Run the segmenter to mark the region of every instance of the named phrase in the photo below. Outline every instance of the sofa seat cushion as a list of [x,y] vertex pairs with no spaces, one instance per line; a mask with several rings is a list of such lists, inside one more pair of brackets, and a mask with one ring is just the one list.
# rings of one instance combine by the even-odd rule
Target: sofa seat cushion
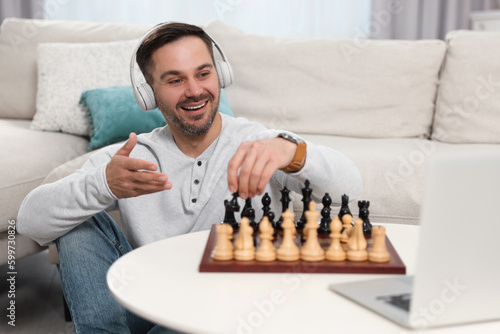
[[25,196],[42,182],[52,169],[70,160],[87,152],[88,140],[84,137],[77,136],[54,132],[46,132],[30,130],[31,121],[23,120],[0,119],[0,149],[2,153],[0,169],[0,197],[2,201],[2,209],[0,213],[0,232],[7,229],[8,219],[15,219],[20,205]]
[[[479,144],[456,145],[421,139],[366,139],[330,136],[300,134],[304,139],[336,149],[352,159],[359,169],[363,179],[363,192],[357,200],[369,200],[371,221],[382,223],[393,223],[418,224],[422,192],[423,182],[428,161],[435,155],[457,154],[473,154],[493,153],[500,154],[500,145]],[[351,202],[350,208],[353,215],[358,216],[357,202]],[[339,206],[332,208],[332,213],[338,213]],[[296,198],[294,203],[300,203],[300,198]],[[340,202],[340,199],[332,199],[336,202]]]

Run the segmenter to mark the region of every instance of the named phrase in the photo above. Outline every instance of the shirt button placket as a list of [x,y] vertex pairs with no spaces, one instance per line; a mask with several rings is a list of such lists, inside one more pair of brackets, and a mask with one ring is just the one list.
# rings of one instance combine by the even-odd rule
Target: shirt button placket
[[[195,168],[193,175],[193,182],[192,189],[191,194],[192,192],[192,197],[191,201],[194,205],[197,201],[197,197],[199,194],[199,188],[200,180],[203,174],[203,169],[201,168]],[[195,162],[198,167],[202,167],[203,165],[202,161],[198,160],[200,161]]]

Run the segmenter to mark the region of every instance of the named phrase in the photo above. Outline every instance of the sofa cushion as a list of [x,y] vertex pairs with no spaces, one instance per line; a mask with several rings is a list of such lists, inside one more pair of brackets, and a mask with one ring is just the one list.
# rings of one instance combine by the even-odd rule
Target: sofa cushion
[[101,42],[136,39],[141,37],[152,25],[109,24],[93,22],[59,21],[52,21],[21,19],[10,18],[4,20],[0,29],[0,92],[0,117],[5,118],[31,119],[35,113],[35,106],[37,83],[37,72],[36,61],[38,44],[44,42],[71,42],[76,43]]
[[[152,131],[155,128],[167,125],[164,117],[158,108],[148,111],[141,110],[136,101],[133,95],[132,86],[118,86],[91,90],[83,92],[80,102],[86,109],[91,128],[89,150],[91,150],[115,143],[115,142],[127,140],[131,132],[138,134]],[[224,89],[221,89],[219,111],[228,115],[234,116],[227,101]]]
[[[500,154],[500,145],[485,145],[472,144],[456,145],[421,139],[371,139],[301,134],[304,139],[333,148],[343,153],[357,165],[361,173],[363,184],[363,192],[358,199],[370,201],[370,216],[372,222],[383,223],[394,223],[417,224],[419,220],[423,182],[428,162],[435,156],[454,154],[478,154],[489,153]],[[357,216],[359,211],[356,201],[349,204],[352,214]],[[301,207],[300,196],[295,196],[294,205]],[[340,207],[333,205],[332,214],[338,213]],[[333,201],[340,202],[340,198]]]
[[0,196],[2,203],[2,210],[0,210],[0,232],[6,230],[8,219],[16,219],[17,211],[23,199],[31,190],[40,185],[50,171],[61,164],[87,152],[88,140],[82,137],[60,133],[50,133],[34,131],[29,129],[30,120],[16,120],[0,119],[0,152],[2,152],[2,161],[0,173]]
[[296,39],[251,35],[219,22],[208,24],[206,30],[223,48],[234,70],[234,84],[226,89],[234,114],[260,122],[270,128],[280,128],[296,132],[361,137],[425,137],[430,135],[439,71],[445,50],[445,42],[435,40],[409,41],[310,39]]
[[[115,86],[130,85],[130,62],[131,56],[139,40],[130,40],[101,43],[40,43],[38,47],[38,86],[36,106],[37,111],[31,124],[31,129],[58,131],[81,135],[90,135],[90,127],[85,109],[79,103],[82,93],[87,90]],[[141,75],[139,80],[139,82],[145,81]]]
[[442,73],[436,108],[432,138],[443,142],[454,143],[493,143],[500,144],[500,62],[500,32],[467,31],[462,30],[449,32],[446,37],[448,48]]

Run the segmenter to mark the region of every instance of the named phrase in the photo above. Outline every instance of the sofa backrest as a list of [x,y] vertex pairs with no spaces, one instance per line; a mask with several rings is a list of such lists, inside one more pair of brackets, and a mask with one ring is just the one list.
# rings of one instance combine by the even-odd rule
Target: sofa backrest
[[235,115],[252,119],[272,128],[280,128],[301,133],[364,137],[429,137],[432,124],[439,72],[446,50],[444,41],[436,40],[404,41],[390,40],[296,39],[251,35],[219,22],[213,22],[206,27],[207,31],[223,48],[234,70],[234,84],[225,91]]
[[147,25],[113,24],[90,22],[62,21],[50,21],[10,18],[3,21],[0,30],[0,118],[32,119],[36,109],[37,69],[36,64],[38,44],[46,42],[78,43],[95,42],[103,42],[134,39],[139,38],[153,26]]
[[446,37],[447,45],[447,54],[441,75],[440,86],[436,107],[436,112],[433,130],[432,139],[448,143],[461,144],[475,144],[479,143],[500,144],[500,32],[471,31],[461,30],[448,33]]

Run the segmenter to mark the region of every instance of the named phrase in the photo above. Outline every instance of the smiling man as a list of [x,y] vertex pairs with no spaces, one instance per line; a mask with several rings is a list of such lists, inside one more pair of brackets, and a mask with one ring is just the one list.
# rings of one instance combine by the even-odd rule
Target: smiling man
[[[257,205],[265,191],[271,196],[275,212],[279,211],[280,190],[284,187],[299,193],[306,179],[310,179],[314,200],[319,201],[326,191],[334,198],[340,198],[344,193],[355,199],[361,192],[361,179],[356,166],[342,154],[334,150],[303,141],[292,133],[267,129],[260,124],[241,118],[234,118],[218,112],[221,86],[214,61],[212,40],[201,28],[187,24],[169,23],[161,25],[146,38],[137,51],[137,61],[167,122],[167,126],[139,136],[132,134],[124,145],[111,145],[95,153],[83,167],[72,175],[53,183],[44,185],[32,191],[23,202],[18,216],[17,231],[45,245],[55,242],[59,251],[61,280],[64,294],[70,308],[76,333],[115,333],[146,332],[154,326],[129,313],[114,300],[106,287],[106,273],[110,265],[121,256],[135,248],[161,239],[210,228],[214,224],[222,222],[224,215],[223,201],[237,191],[242,199],[252,198]],[[121,230],[105,211],[119,208],[122,223]],[[257,220],[263,215],[257,213]],[[156,326],[153,331],[161,330]]]

